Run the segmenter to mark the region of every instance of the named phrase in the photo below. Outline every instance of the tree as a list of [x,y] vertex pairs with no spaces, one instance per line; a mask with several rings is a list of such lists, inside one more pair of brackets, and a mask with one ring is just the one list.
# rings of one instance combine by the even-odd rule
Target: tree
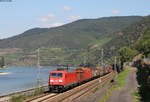
[[2,55],[0,58],[0,67],[4,67],[5,65],[4,57]]
[[143,40],[137,43],[136,46],[137,50],[144,54],[144,55],[148,56],[149,53],[150,55],[150,39],[146,40]]
[[138,53],[138,51],[130,48],[128,47],[123,47],[121,48],[120,48],[118,52],[119,52],[120,62],[121,60],[121,65],[123,68],[123,63],[129,61],[131,61],[135,55],[136,56]]
[[143,35],[142,39],[135,44],[135,47],[137,50],[145,55],[146,55],[147,58],[150,53],[150,30],[148,30],[146,31],[145,32]]

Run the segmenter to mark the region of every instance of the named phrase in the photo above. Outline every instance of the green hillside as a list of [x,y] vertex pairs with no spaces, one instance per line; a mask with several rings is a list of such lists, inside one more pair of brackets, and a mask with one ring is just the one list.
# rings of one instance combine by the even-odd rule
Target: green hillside
[[106,41],[103,41],[103,39],[107,39],[107,41],[108,41],[116,36],[114,32],[118,32],[132,24],[142,19],[142,17],[136,16],[127,16],[123,17],[108,17],[96,19],[85,19],[76,21],[69,24],[64,25],[60,27],[52,28],[34,28],[27,31],[19,35],[12,37],[6,39],[0,40],[0,48],[32,48],[47,47],[52,48],[56,47],[61,48],[85,48],[90,45],[95,44],[98,42],[102,42],[107,43]]
[[[144,42],[145,40],[147,44],[146,38],[147,39],[149,40],[149,38],[148,38],[150,34],[149,32],[150,30],[150,16],[144,16],[142,20],[136,23],[129,26],[123,30],[119,32],[116,32],[116,34],[117,36],[112,39],[106,44],[102,47],[104,47],[106,51],[106,53],[105,55],[109,55],[108,52],[109,51],[111,51],[111,53],[116,54],[117,50],[121,48],[119,47],[127,46],[133,48],[136,46],[136,49],[141,50],[143,50],[139,47],[141,46],[142,48],[142,43],[146,43]],[[144,48],[144,45],[143,46]]]

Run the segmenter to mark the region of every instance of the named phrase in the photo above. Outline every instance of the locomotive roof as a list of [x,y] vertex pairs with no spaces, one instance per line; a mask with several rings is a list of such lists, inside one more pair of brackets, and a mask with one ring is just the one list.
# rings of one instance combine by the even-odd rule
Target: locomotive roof
[[63,70],[55,70],[53,71],[48,72],[51,73],[64,73],[73,72],[75,71]]
[[67,70],[52,70],[54,71],[50,71],[50,73],[53,72],[67,72]]

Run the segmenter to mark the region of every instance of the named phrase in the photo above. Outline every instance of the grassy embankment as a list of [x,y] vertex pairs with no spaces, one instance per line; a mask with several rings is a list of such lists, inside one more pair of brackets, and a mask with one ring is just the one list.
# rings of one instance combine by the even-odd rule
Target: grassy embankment
[[138,89],[134,91],[132,95],[133,97],[133,102],[141,102],[141,97],[139,93],[139,90]]
[[38,89],[39,88],[35,89],[35,90],[32,94],[30,93],[31,94],[20,95],[16,97],[12,97],[10,101],[11,102],[22,102],[27,99],[32,98],[39,95],[43,93],[44,91],[42,88]]
[[106,102],[113,91],[122,89],[126,84],[125,80],[131,70],[131,68],[130,70],[127,66],[124,71],[118,74],[115,79],[116,84],[114,85],[109,89],[108,89],[102,97],[103,98],[99,101],[102,102]]

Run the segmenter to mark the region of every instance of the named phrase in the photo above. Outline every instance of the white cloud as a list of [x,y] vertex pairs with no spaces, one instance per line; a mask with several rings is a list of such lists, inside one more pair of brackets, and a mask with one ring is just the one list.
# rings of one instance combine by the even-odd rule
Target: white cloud
[[38,21],[44,22],[48,22],[50,20],[54,19],[56,16],[53,14],[49,14],[46,16],[38,19]]
[[68,6],[64,6],[62,9],[65,11],[70,11],[72,8]]
[[121,12],[118,10],[112,10],[112,14],[119,14]]
[[48,20],[49,19],[42,17],[44,18],[37,19],[42,22],[47,22]]
[[47,18],[51,19],[55,18],[55,15],[53,14],[49,14],[48,13]]
[[81,16],[69,16],[69,20],[74,20],[72,21],[77,20],[81,18]]
[[58,22],[50,24],[49,24],[45,27],[56,27],[64,25],[64,23]]

